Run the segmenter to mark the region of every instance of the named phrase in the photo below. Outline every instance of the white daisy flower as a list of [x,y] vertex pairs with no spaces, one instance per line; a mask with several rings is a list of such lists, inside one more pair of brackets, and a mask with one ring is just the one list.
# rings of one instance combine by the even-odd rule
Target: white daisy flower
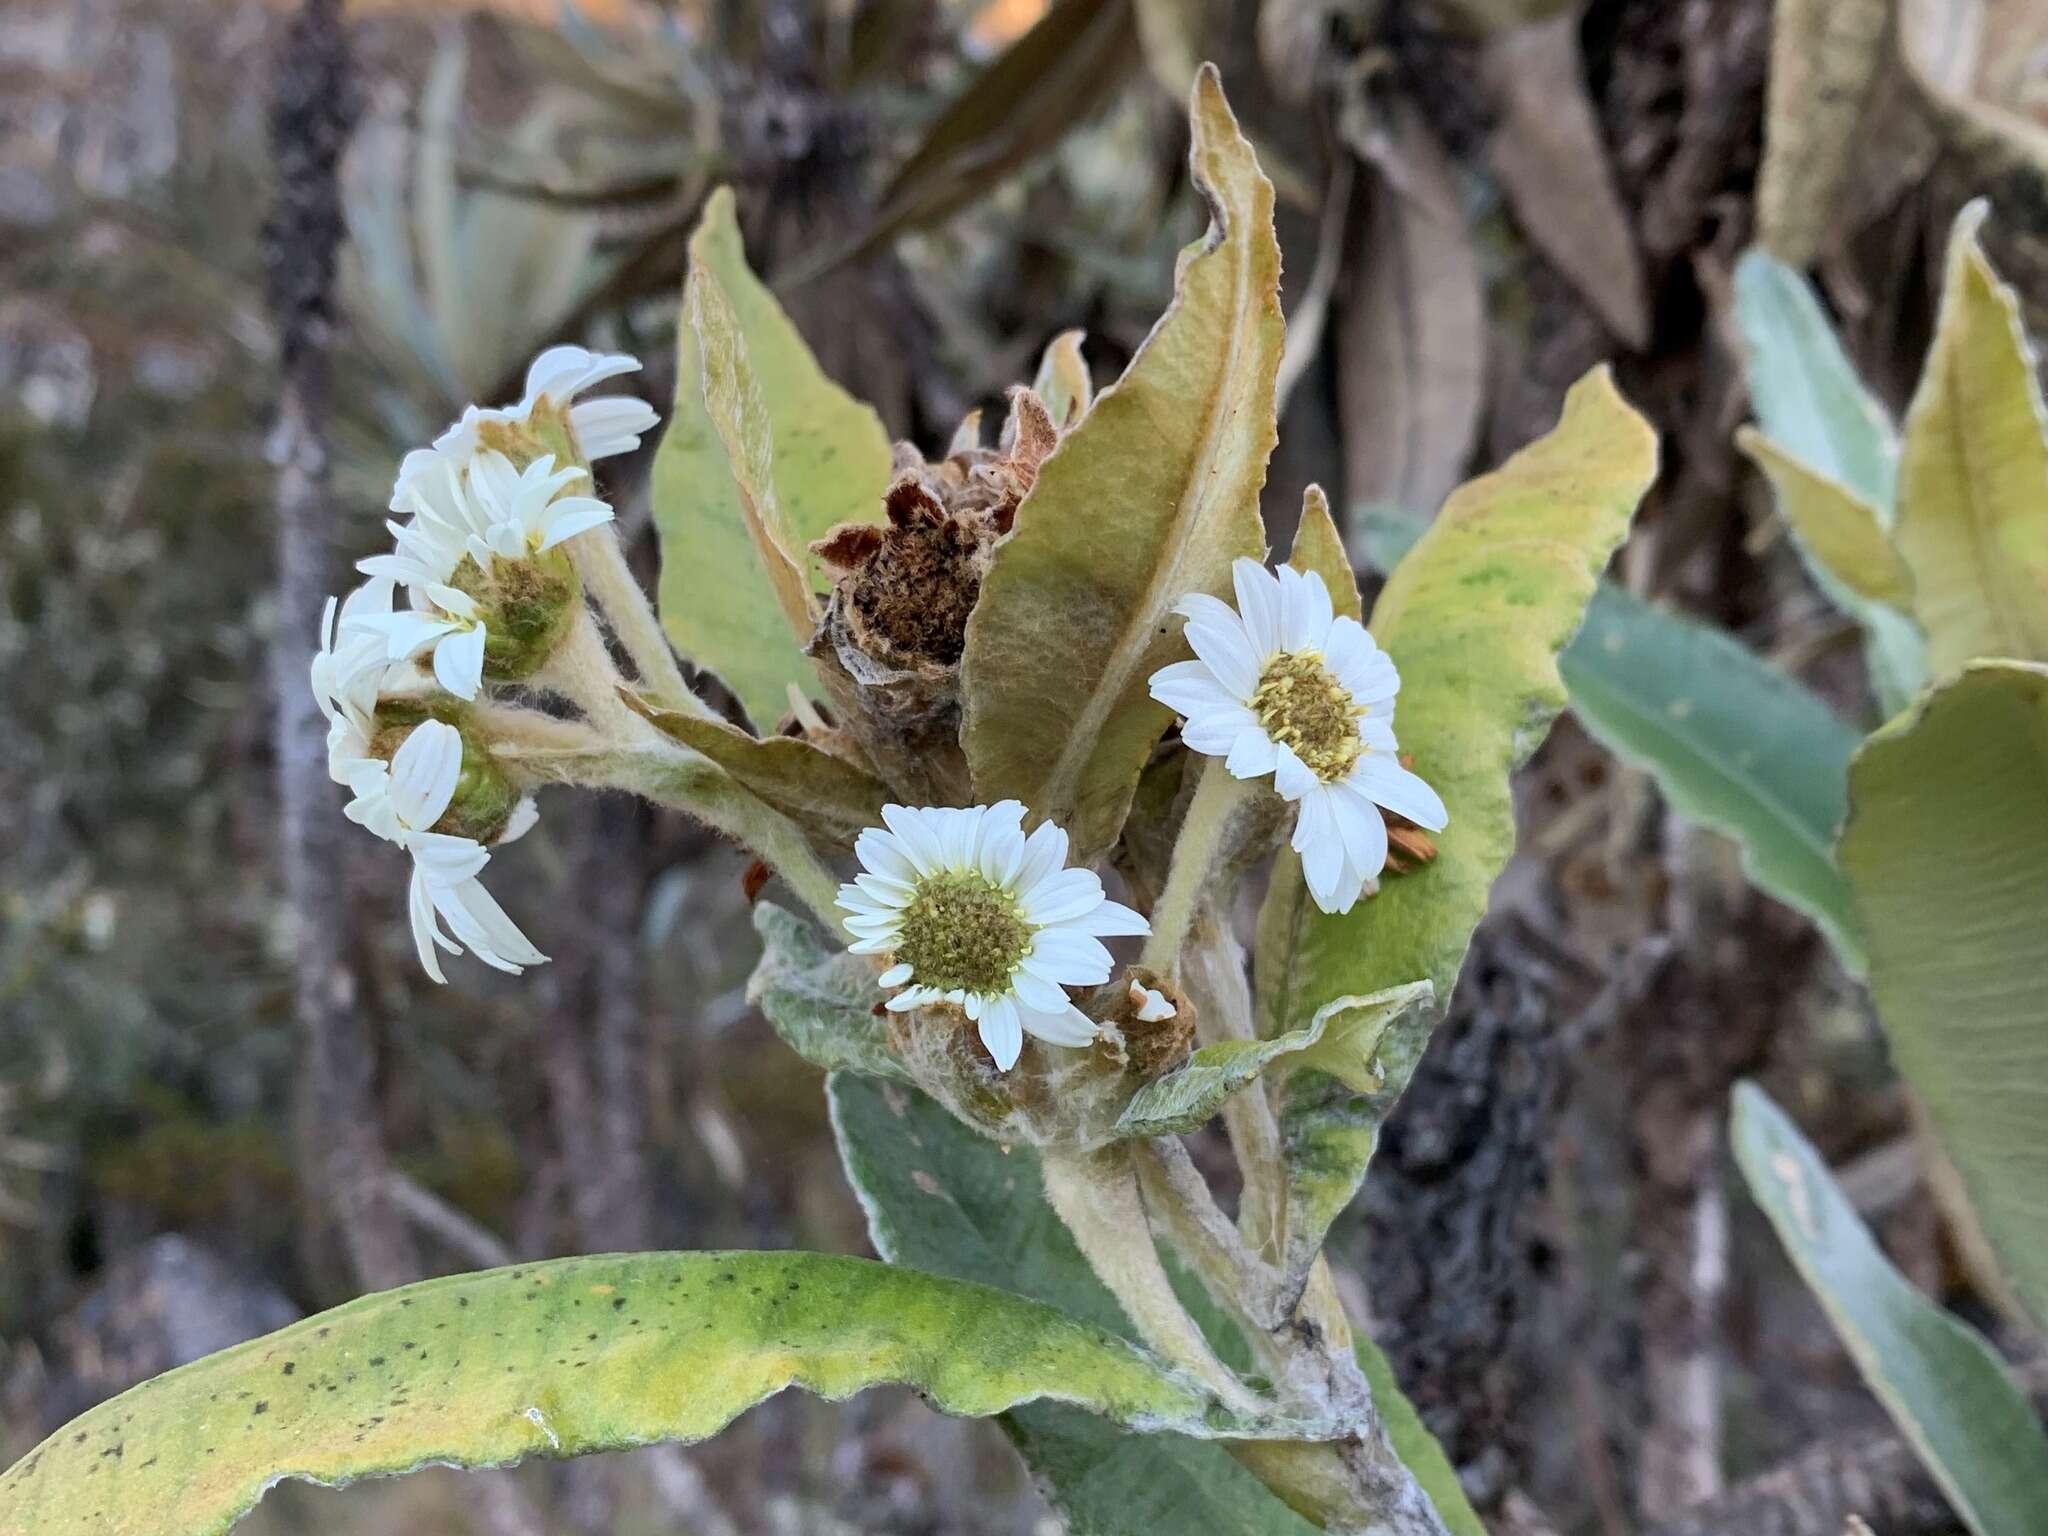
[[1026,1032],[1055,1045],[1084,1046],[1097,1037],[1098,1027],[1074,1005],[1064,988],[1106,983],[1114,964],[1101,936],[1147,934],[1150,926],[1139,913],[1106,898],[1099,877],[1086,869],[1067,869],[1068,835],[1049,821],[1024,836],[1020,802],[960,809],[884,806],[884,828],[868,828],[855,842],[863,873],[839,891],[856,954],[887,954],[892,964],[879,977],[892,1012],[949,1002],[965,1011],[1001,1071],[1016,1064]]
[[597,497],[559,494],[583,475],[579,469],[555,470],[553,456],[544,454],[519,471],[504,454],[485,449],[472,457],[466,474],[442,458],[422,468],[407,490],[411,521],[387,523],[397,550],[359,562],[360,571],[406,585],[411,611],[366,616],[359,625],[383,635],[391,663],[431,652],[434,674],[445,689],[463,699],[474,699],[481,683],[488,625],[474,598],[451,584],[466,557],[487,573],[496,559],[519,561],[539,556],[569,538],[613,519],[613,509]]
[[408,511],[411,483],[438,462],[464,468],[498,431],[528,429],[536,410],[544,407],[564,417],[585,462],[632,451],[660,419],[650,404],[631,396],[606,396],[578,402],[574,396],[598,383],[640,369],[640,363],[628,354],[596,354],[575,346],[557,346],[542,352],[529,367],[521,401],[515,406],[495,408],[466,407],[460,419],[434,440],[433,447],[408,454],[401,467],[390,504],[393,511]]
[[[476,878],[489,861],[491,853],[474,839],[431,831],[451,804],[461,775],[462,743],[460,732],[442,721],[426,720],[409,734],[388,765],[374,759],[352,782],[356,797],[344,810],[350,819],[406,850],[414,858],[408,904],[412,931],[422,964],[434,982],[445,982],[435,948],[461,954],[463,945],[487,964],[514,974],[547,959],[526,938]],[[515,813],[514,823],[522,834],[533,822],[532,812]],[[454,938],[441,931],[444,921]]]
[[309,670],[312,691],[329,724],[327,743],[329,773],[334,782],[347,785],[371,759],[371,740],[375,733],[375,709],[388,668],[383,638],[355,622],[390,612],[394,586],[389,578],[376,577],[356,588],[342,602],[329,597],[321,620],[318,649]]
[[1300,805],[1293,837],[1310,893],[1324,912],[1347,912],[1384,866],[1388,846],[1381,806],[1435,832],[1445,827],[1448,812],[1433,788],[1399,764],[1392,711],[1400,680],[1393,664],[1356,620],[1335,614],[1322,577],[1283,567],[1276,573],[1242,557],[1232,566],[1237,608],[1205,594],[1189,594],[1175,609],[1188,619],[1185,634],[1198,659],[1168,665],[1150,678],[1150,694],[1185,718],[1181,739],[1194,751],[1223,758],[1231,775],[1244,780],[1271,774],[1278,793]]

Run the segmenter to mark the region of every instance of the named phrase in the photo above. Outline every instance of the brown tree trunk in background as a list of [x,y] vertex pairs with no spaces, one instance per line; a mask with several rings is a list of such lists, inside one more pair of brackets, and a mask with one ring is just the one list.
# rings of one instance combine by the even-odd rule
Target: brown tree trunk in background
[[294,1001],[299,1047],[298,1143],[302,1187],[313,1223],[337,1225],[355,1285],[378,1289],[418,1277],[419,1255],[386,1187],[389,1168],[374,1101],[375,1042],[363,1022],[350,958],[352,922],[339,867],[342,818],[326,770],[325,723],[306,682],[317,628],[332,576],[327,436],[331,399],[335,263],[343,232],[337,170],[355,112],[354,84],[339,0],[307,0],[287,32],[278,60],[269,130],[278,189],[263,252],[280,350],[280,398],[270,452],[279,472],[276,492],[278,604],[271,654],[281,858],[294,954]]

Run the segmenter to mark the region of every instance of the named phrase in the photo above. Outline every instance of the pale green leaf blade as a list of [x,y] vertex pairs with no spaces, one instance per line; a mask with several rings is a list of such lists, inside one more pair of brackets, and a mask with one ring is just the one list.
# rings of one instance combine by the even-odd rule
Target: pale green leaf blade
[[1486,909],[1488,890],[1512,852],[1515,828],[1507,775],[1539,744],[1566,697],[1555,659],[1581,623],[1596,581],[1656,470],[1655,436],[1600,369],[1572,388],[1558,426],[1494,472],[1462,486],[1386,584],[1372,615],[1371,632],[1402,673],[1395,725],[1402,752],[1443,797],[1450,815],[1434,860],[1411,873],[1384,878],[1379,892],[1339,917],[1307,909],[1295,924],[1296,942],[1271,956],[1271,991],[1288,999],[1273,1027],[1294,1027],[1331,997],[1367,994],[1422,978],[1434,983],[1439,1007],[1447,1001],[1473,929]]
[[1815,497],[1848,501],[1851,516],[1866,512],[1888,538],[1895,524],[1899,448],[1890,417],[1853,371],[1818,298],[1801,273],[1755,248],[1736,264],[1735,313],[1743,334],[1746,377],[1768,458],[1746,441],[1745,450],[1769,475],[1795,548],[1810,575],[1836,608],[1855,619],[1865,632],[1868,668],[1880,708],[1887,718],[1907,705],[1928,679],[1926,643],[1912,617],[1890,603],[1871,602],[1833,567],[1834,554],[1817,546],[1807,512],[1836,510]]
[[2048,668],[2022,663],[1976,663],[1867,740],[1849,768],[1849,814],[1838,852],[1869,942],[1871,989],[1898,1068],[1920,1098],[2017,1290],[2037,1320],[2048,1322],[2048,969],[2042,961],[2048,942]]
[[435,1464],[494,1467],[534,1455],[557,1457],[713,1436],[747,1407],[794,1384],[834,1400],[882,1383],[910,1383],[945,1412],[982,1417],[1044,1398],[1079,1404],[1124,1424],[1204,1435],[1236,1429],[1202,1389],[1178,1380],[1123,1338],[1011,1293],[857,1259],[808,1253],[708,1253],[570,1259],[433,1280],[361,1299],[153,1380],[81,1416],[0,1477],[0,1528],[46,1536],[208,1536],[225,1531],[277,1480],[300,1477],[331,1485]]
[[[660,594],[663,623],[682,652],[721,676],[764,730],[788,709],[788,685],[816,694],[815,672],[788,624],[748,526],[729,457],[706,409],[697,341],[687,320],[678,327],[678,385],[674,413],[657,452],[653,472],[653,508],[663,553]],[[891,457],[890,441],[874,411],[829,380],[774,298],[747,267],[729,191],[712,194],[691,244],[692,260],[715,278],[734,315],[766,411],[772,440],[772,487],[781,518],[811,587],[821,586],[821,574],[805,547],[841,522],[880,520]]]
[[[1014,1289],[1106,1329],[1131,1334],[1131,1326],[1044,1199],[1037,1157],[1028,1147],[1000,1147],[969,1129],[916,1090],[835,1073],[828,1083],[834,1128],[845,1168],[868,1216],[873,1244],[892,1262]],[[1200,1532],[1204,1536],[1313,1536],[1313,1527],[1284,1506],[1219,1446],[1175,1434],[1138,1435],[1112,1431],[1074,1409],[1038,1403],[1005,1415],[1005,1425],[1075,1536],[1159,1536],[1166,1532]],[[1459,1536],[1480,1536],[1483,1531],[1440,1452],[1398,1392],[1383,1394],[1375,1376],[1375,1396],[1401,1453]],[[1233,1340],[1198,1283],[1188,1277],[1181,1294],[1221,1357],[1243,1363],[1244,1345]]]
[[1951,237],[1942,305],[1927,362],[1906,419],[1895,542],[1913,575],[1916,615],[1928,638],[1930,662],[1936,675],[1950,674],[1972,659],[1988,656],[2048,661],[2048,443],[2034,355],[2021,328],[2017,296],[1990,268],[1976,236],[1986,204],[1966,208]]
[[880,824],[880,808],[888,798],[887,788],[869,772],[804,738],[780,735],[757,738],[723,721],[695,713],[660,708],[621,688],[626,703],[664,733],[702,754],[762,801],[789,818],[826,846],[849,850],[860,831]]
[[1190,591],[1228,592],[1231,560],[1264,553],[1258,499],[1274,440],[1274,385],[1283,343],[1272,191],[1225,101],[1213,70],[1202,70],[1191,105],[1193,174],[1213,208],[1209,239],[1183,259],[1174,300],[1129,366],[1046,461],[987,577],[969,625],[963,662],[964,745],[981,801],[1013,797],[1069,829],[1078,861],[1092,858],[1115,840],[1147,754],[1171,716],[1146,693],[1150,673],[1186,654],[1171,607]]
[[754,925],[762,940],[762,955],[747,983],[747,999],[797,1054],[828,1071],[845,1070],[908,1082],[911,1076],[887,1041],[885,1022],[875,1011],[885,996],[875,982],[877,973],[869,959],[850,954],[807,920],[764,901],[754,908]]
[[1064,430],[1075,424],[1086,412],[1093,399],[1092,378],[1082,350],[1085,334],[1078,329],[1059,333],[1045,348],[1032,386],[1056,428]]
[[1818,298],[1801,272],[1754,248],[1737,262],[1734,281],[1735,315],[1743,336],[1745,375],[1759,427],[1779,448],[1818,475],[1838,483],[1872,507],[1887,528],[1892,524],[1900,450],[1888,413],[1857,377]]
[[1750,879],[1766,891],[1816,920],[1851,971],[1863,969],[1863,947],[1847,883],[1834,861],[1833,842],[1845,816],[1848,764],[1860,738],[1817,695],[1719,630],[1649,605],[1618,588],[1604,585],[1590,606],[1585,627],[1559,660],[1573,709],[1592,734],[1620,758],[1650,770],[1677,811],[1738,841]]
[[1983,1337],[1923,1298],[1886,1259],[1818,1155],[1783,1112],[1753,1083],[1737,1087],[1732,1130],[1735,1154],[1749,1186],[1870,1386],[1975,1536],[2005,1536],[2037,1528],[2048,1505],[2048,1441],[2029,1403]]

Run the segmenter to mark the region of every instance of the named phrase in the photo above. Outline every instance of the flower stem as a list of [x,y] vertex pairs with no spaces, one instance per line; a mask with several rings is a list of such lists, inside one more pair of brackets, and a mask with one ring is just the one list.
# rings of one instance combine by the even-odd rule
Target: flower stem
[[587,595],[602,611],[632,663],[642,690],[655,704],[711,718],[714,713],[689,688],[646,595],[631,570],[616,532],[608,525],[592,529],[568,541],[567,545]]
[[1239,813],[1250,801],[1256,785],[1231,775],[1221,758],[1204,758],[1201,774],[1175,844],[1167,881],[1150,917],[1152,932],[1143,952],[1142,963],[1159,972],[1172,973],[1213,869],[1230,852],[1242,820]]

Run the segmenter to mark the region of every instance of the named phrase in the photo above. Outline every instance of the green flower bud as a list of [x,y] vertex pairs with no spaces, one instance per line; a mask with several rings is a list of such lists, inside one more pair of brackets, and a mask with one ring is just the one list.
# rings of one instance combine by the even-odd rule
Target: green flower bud
[[448,583],[475,600],[485,629],[484,675],[495,681],[522,681],[535,675],[548,661],[575,620],[581,592],[579,579],[567,554],[559,547],[521,561],[492,556],[488,570],[466,555]]
[[444,695],[425,700],[388,699],[379,702],[377,717],[379,728],[371,742],[371,753],[389,763],[412,730],[429,718],[454,726],[462,736],[463,756],[456,787],[448,807],[431,831],[467,838],[489,847],[504,834],[522,795],[489,749],[489,743],[476,728],[466,705]]

